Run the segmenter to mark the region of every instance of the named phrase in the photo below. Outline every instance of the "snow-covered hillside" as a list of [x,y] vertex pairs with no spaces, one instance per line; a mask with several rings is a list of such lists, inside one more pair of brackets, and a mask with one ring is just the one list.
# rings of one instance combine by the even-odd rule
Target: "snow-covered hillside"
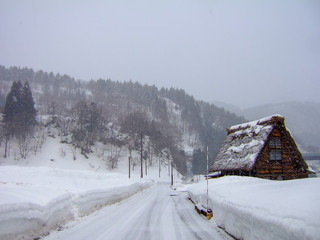
[[[319,239],[320,233],[320,209],[319,205],[320,201],[320,178],[314,178],[284,181],[276,181],[247,177],[230,176],[209,180],[209,206],[213,211],[213,218],[217,225],[223,228],[238,239],[255,240],[283,239],[290,240],[314,240]],[[194,202],[205,207],[207,206],[206,198],[207,186],[205,181],[187,187],[188,194]]]
[[[61,136],[66,137],[85,154],[90,154],[92,144],[110,142],[129,146],[130,143],[123,141],[119,142],[112,135],[114,130],[135,139],[133,144],[137,151],[137,142],[141,133],[150,140],[150,147],[159,153],[166,148],[170,150],[176,168],[181,173],[185,175],[191,174],[191,170],[195,172],[191,165],[199,165],[198,171],[205,172],[205,167],[200,164],[196,164],[197,160],[193,158],[194,149],[203,153],[207,144],[211,150],[211,154],[215,155],[226,134],[225,128],[245,121],[244,117],[239,117],[211,104],[197,100],[182,89],[166,88],[159,89],[155,86],[143,85],[137,82],[125,82],[100,79],[88,82],[77,80],[64,74],[54,74],[26,68],[0,66],[0,110],[5,109],[5,98],[10,92],[14,82],[29,83],[36,111],[39,118],[45,115],[53,117],[51,122],[44,123],[45,127],[52,127],[46,124],[55,125]],[[18,95],[19,90],[13,92]],[[2,130],[5,126],[0,124]]]
[[[158,181],[170,183],[168,159],[155,158],[153,164],[148,166],[146,175],[144,164],[143,172],[144,176],[140,179],[140,153],[132,151],[131,169],[130,180],[128,176],[128,159],[129,153],[125,148],[120,151],[117,167],[112,169],[108,160],[111,149],[104,149],[99,144],[93,147],[93,151],[87,159],[80,151],[70,144],[62,143],[54,128],[50,128],[49,132],[45,131],[42,146],[35,151],[30,151],[25,160],[20,157],[18,144],[11,140],[7,158],[0,157],[0,239],[33,239],[53,229],[57,228],[67,221],[86,215],[104,206],[118,202],[131,196],[153,185]],[[174,168],[174,182],[181,181],[181,176]],[[159,171],[159,160],[160,162],[160,174]]]

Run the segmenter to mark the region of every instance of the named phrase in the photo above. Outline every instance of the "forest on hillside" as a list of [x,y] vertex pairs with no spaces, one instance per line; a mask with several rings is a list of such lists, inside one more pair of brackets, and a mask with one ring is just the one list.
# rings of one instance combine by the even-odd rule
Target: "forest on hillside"
[[[88,157],[93,150],[92,146],[98,142],[104,145],[111,144],[116,149],[122,147],[139,151],[139,143],[141,135],[149,142],[144,154],[146,159],[151,153],[156,155],[163,154],[164,150],[172,158],[176,168],[183,174],[188,174],[188,163],[192,164],[191,170],[193,174],[204,173],[206,168],[205,163],[205,147],[209,145],[210,161],[212,162],[226,135],[226,128],[232,125],[244,122],[245,119],[229,112],[212,104],[196,100],[182,89],[166,88],[159,89],[155,86],[143,85],[137,82],[122,82],[105,79],[86,81],[77,80],[69,76],[38,71],[28,68],[10,67],[0,66],[0,109],[4,113],[6,101],[14,83],[29,84],[37,115],[37,123],[33,135],[41,129],[53,126],[58,129],[61,142],[66,142],[81,150],[82,154]],[[2,130],[0,141],[8,140]],[[116,163],[117,154],[115,149],[114,159]],[[5,127],[3,120],[1,127]]]

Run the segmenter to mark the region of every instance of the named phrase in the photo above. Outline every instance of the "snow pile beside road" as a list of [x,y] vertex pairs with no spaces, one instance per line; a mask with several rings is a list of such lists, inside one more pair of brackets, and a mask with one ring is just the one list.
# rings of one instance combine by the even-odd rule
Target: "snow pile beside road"
[[100,173],[82,170],[69,170],[40,167],[32,167],[0,166],[0,239],[15,239],[27,235],[31,238],[37,236],[57,227],[61,224],[70,219],[85,215],[103,206],[123,200],[150,186],[151,182],[140,183],[136,181],[128,179],[128,177],[118,173]]
[[[228,176],[217,179],[209,180],[209,206],[213,211],[213,217],[217,224],[238,239],[252,240],[273,239],[284,239],[293,240],[308,239],[312,240],[319,239],[320,233],[320,178],[314,178],[284,181],[274,181],[249,177]],[[190,198],[197,204],[201,204],[206,207],[206,190],[207,186],[205,181],[187,187]]]

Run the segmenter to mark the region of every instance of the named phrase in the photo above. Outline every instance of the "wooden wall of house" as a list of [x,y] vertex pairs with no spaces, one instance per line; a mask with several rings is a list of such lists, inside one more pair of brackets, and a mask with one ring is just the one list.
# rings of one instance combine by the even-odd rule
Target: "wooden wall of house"
[[[259,156],[253,169],[253,176],[271,179],[284,179],[282,180],[301,178],[308,178],[307,166],[302,156],[290,134],[283,125],[277,125],[274,129],[270,135],[264,147]],[[270,160],[270,149],[269,142],[273,137],[277,137],[281,139],[282,160]]]

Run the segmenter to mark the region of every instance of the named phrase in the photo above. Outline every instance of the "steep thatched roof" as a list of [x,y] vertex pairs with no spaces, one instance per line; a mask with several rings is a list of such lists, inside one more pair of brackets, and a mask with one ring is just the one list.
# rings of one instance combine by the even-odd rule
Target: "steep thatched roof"
[[280,122],[284,124],[284,117],[280,115],[274,115],[272,116],[255,121],[233,126],[228,129],[227,128],[228,134],[217,156],[215,161],[212,166],[211,171],[245,170],[247,171],[251,170],[260,152],[264,146],[267,139],[269,135],[274,128],[275,124]]

